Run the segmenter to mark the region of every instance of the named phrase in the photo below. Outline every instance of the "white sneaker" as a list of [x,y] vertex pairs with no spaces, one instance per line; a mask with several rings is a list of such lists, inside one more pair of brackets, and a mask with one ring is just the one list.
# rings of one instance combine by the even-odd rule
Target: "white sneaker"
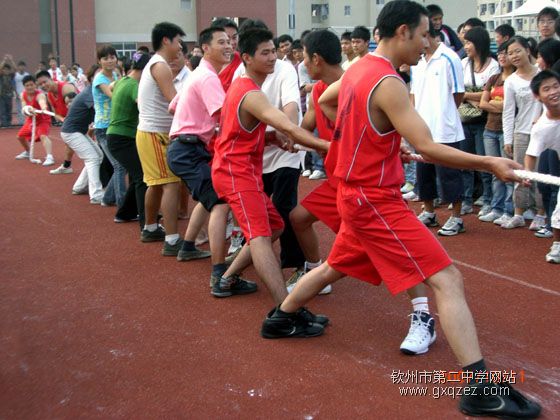
[[529,230],[533,231],[537,231],[544,227],[546,227],[546,219],[544,216],[540,215],[535,215],[533,220],[531,224],[530,225]]
[[232,233],[230,240],[230,245],[228,251],[228,255],[234,254],[238,249],[242,248],[244,236],[240,230],[234,230]]
[[410,182],[406,182],[404,186],[400,189],[401,193],[405,194],[413,190],[415,185]]
[[302,176],[307,177],[308,177],[312,174],[311,170],[307,169],[302,172]]
[[534,210],[528,209],[523,213],[523,218],[526,220],[533,220],[535,216]]
[[551,248],[549,253],[546,256],[546,261],[552,263],[560,264],[560,242],[554,242]]
[[505,213],[503,215],[493,221],[493,223],[499,226],[501,226],[509,221],[511,218],[512,217]]
[[407,200],[408,201],[413,201],[417,199],[418,198],[417,194],[413,191],[410,191],[410,192],[403,194],[403,199]]
[[491,211],[485,214],[479,216],[478,219],[483,222],[493,222],[503,216],[494,210]]
[[435,227],[440,225],[437,221],[436,214],[434,213],[430,213],[426,211],[422,211],[417,217],[425,226],[430,227]]
[[478,217],[484,216],[492,212],[492,207],[489,205],[485,205],[487,204],[483,205],[478,213]]
[[27,151],[25,151],[15,156],[16,161],[17,160],[20,160],[29,159],[29,152]]
[[[295,270],[286,283],[286,286],[288,293],[291,293],[295,287],[298,281],[304,276],[305,272],[304,270]],[[332,292],[332,285],[328,284],[330,285],[325,286],[318,294],[323,295],[328,294]]]
[[480,197],[472,204],[475,206],[479,207],[483,207],[485,205],[484,202],[483,198],[481,197]]
[[425,353],[428,351],[429,347],[436,339],[437,335],[434,328],[435,324],[434,318],[428,313],[416,311],[409,315],[411,318],[411,324],[407,335],[401,344],[400,347],[401,352],[408,355],[416,355]]
[[49,171],[50,174],[55,174],[53,175],[60,174],[69,174],[73,173],[73,169],[71,167],[67,168],[62,164],[57,168]]
[[436,233],[441,236],[454,236],[465,232],[464,224],[462,219],[457,217],[451,216],[447,221],[443,227]]
[[534,235],[539,238],[552,238],[553,236],[553,232],[546,227],[543,227],[537,231]]
[[55,162],[53,156],[48,154],[45,160],[42,165],[43,166],[50,166],[54,165]]
[[506,222],[501,225],[502,228],[507,229],[512,229],[525,226],[525,221],[523,217],[519,215],[515,215]]
[[461,211],[460,213],[461,215],[472,214],[474,210],[472,205],[465,204],[463,203],[461,207]]
[[314,180],[325,179],[326,177],[326,175],[324,171],[318,170],[314,170],[312,174],[309,177],[309,179]]

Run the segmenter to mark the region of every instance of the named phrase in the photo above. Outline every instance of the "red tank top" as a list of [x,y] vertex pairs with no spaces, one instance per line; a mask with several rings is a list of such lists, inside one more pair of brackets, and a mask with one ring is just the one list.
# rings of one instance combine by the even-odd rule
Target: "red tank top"
[[233,82],[228,91],[222,109],[220,125],[220,131],[214,145],[214,156],[212,164],[212,177],[215,189],[220,197],[243,191],[263,191],[262,174],[266,124],[260,123],[250,131],[246,130],[241,124],[238,117],[238,113],[241,102],[248,93],[254,91],[260,91],[259,86],[251,79],[247,77],[240,77]]
[[[23,91],[23,98],[26,104],[31,106],[37,110],[41,110],[41,107],[37,99],[39,94],[43,94],[43,92],[39,90],[35,90],[33,97],[29,97],[25,91]],[[43,123],[50,123],[51,116],[44,114],[36,114],[36,124]],[[33,117],[28,117],[26,118],[30,119]]]
[[[332,140],[335,124],[327,118],[320,108],[319,101],[320,97],[328,87],[329,85],[322,81],[318,81],[314,86],[312,92],[312,97],[315,113],[316,126],[318,131],[319,137],[325,140]],[[333,175],[337,160],[338,144],[337,142],[332,142],[324,162],[326,172],[328,177],[328,181],[332,183],[336,183],[335,179]]]
[[340,90],[337,117],[333,141],[338,143],[338,157],[334,175],[342,181],[348,183],[368,187],[391,187],[400,186],[404,181],[404,177],[400,154],[400,143],[401,137],[395,130],[382,134],[378,132],[370,118],[368,107],[370,97],[377,86],[387,77],[395,77],[403,81],[387,59],[372,54],[368,54],[349,68],[342,78]]
[[63,117],[67,117],[68,109],[64,99],[62,92],[63,87],[66,83],[57,81],[57,96],[53,95],[49,90],[48,95],[48,99],[50,103],[53,108],[55,113]]
[[218,76],[226,93],[229,89],[232,83],[234,74],[238,67],[242,64],[242,60],[240,56],[239,52],[235,52],[232,60],[230,64],[221,71]]

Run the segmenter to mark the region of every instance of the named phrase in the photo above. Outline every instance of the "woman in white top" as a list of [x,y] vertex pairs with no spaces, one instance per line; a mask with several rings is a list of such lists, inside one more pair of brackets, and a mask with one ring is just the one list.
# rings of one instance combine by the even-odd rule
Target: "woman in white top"
[[[504,101],[502,118],[504,137],[504,149],[507,155],[512,156],[516,162],[523,164],[526,151],[529,143],[532,124],[540,114],[542,110],[540,103],[535,98],[530,88],[530,82],[537,73],[539,69],[531,63],[529,42],[523,37],[515,36],[508,41],[507,52],[510,61],[517,69],[504,83]],[[520,227],[525,225],[523,214],[525,210],[537,208],[538,213],[530,227],[531,230],[538,230],[545,225],[544,212],[540,195],[533,184],[530,188],[520,184],[515,187],[514,196],[515,214],[511,219],[502,224],[502,228],[509,229]]]
[[[477,107],[482,97],[482,91],[487,82],[492,75],[499,73],[499,64],[490,55],[490,38],[488,33],[483,27],[474,27],[465,34],[465,43],[464,47],[466,56],[462,61],[464,77],[465,93],[463,101]],[[483,136],[486,119],[486,113],[477,120],[463,123],[465,138],[460,144],[461,149],[466,152],[485,156],[485,152]],[[463,171],[464,196],[461,214],[473,213],[474,171]],[[480,173],[482,180],[483,187],[482,202],[483,206],[479,214],[481,216],[491,211],[492,189],[492,176],[488,173]]]

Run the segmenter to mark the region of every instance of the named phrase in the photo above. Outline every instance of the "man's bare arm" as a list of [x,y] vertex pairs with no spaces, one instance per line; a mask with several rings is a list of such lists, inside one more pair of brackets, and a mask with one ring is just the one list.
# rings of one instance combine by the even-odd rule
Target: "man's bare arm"
[[157,62],[159,63],[154,64],[150,69],[152,75],[162,93],[167,100],[167,101],[171,102],[177,93],[175,88],[173,84],[173,76],[169,66],[161,62]]
[[370,100],[370,114],[376,107],[385,114],[393,126],[402,137],[406,138],[423,157],[431,162],[461,169],[477,169],[495,173],[497,177],[505,181],[520,181],[518,177],[514,175],[512,169],[523,169],[520,165],[511,160],[487,156],[483,157],[463,152],[451,147],[435,143],[432,138],[429,128],[411,105],[406,88],[402,82],[392,77],[384,79],[376,89]]
[[300,126],[308,131],[312,132],[315,130],[316,126],[316,119],[314,106],[313,101],[309,101],[309,105],[306,114],[305,114]]
[[256,91],[248,94],[243,101],[241,106],[243,110],[249,113],[262,122],[273,127],[280,132],[286,135],[292,139],[297,143],[310,148],[317,150],[327,151],[330,144],[329,142],[315,137],[309,132],[303,129],[291,121],[286,114],[271,105],[268,101],[265,95],[261,92]]

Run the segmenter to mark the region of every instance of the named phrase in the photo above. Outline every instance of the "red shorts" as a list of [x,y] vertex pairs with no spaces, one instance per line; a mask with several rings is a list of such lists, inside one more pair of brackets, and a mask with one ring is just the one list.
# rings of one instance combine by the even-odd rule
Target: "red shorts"
[[[50,131],[50,125],[51,127],[50,121],[47,122],[37,121],[36,127],[35,142],[39,142],[41,136],[48,136]],[[31,141],[32,133],[32,119],[27,118],[24,124],[18,132],[17,136],[26,139],[27,141]]]
[[338,233],[341,224],[341,220],[337,206],[337,188],[330,184],[329,181],[325,181],[311,192],[299,203],[314,216],[336,233]]
[[270,199],[264,192],[254,191],[243,191],[222,197],[229,205],[243,233],[245,238],[249,243],[251,239],[258,237],[271,237],[273,231],[285,228],[283,220]]
[[328,259],[329,266],[345,274],[376,285],[383,281],[390,292],[396,294],[415,286],[450,265],[452,261],[436,238],[407,206],[398,189],[353,187],[340,183],[338,189],[338,207],[342,220],[342,224]]

